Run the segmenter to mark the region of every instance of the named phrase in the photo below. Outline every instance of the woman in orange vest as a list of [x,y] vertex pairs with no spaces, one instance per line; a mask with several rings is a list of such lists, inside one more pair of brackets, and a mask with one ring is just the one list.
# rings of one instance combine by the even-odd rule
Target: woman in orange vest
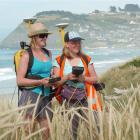
[[[96,110],[101,107],[100,99],[96,96],[96,91],[94,87],[92,85],[97,82],[97,76],[94,67],[93,63],[88,55],[85,55],[82,51],[81,44],[84,39],[80,37],[80,35],[76,32],[67,32],[64,37],[65,45],[62,55],[57,57],[54,63],[54,75],[56,76],[60,76],[62,80],[58,83],[59,87],[56,94],[56,97],[59,101],[61,103],[66,100],[66,106],[70,108],[71,107],[77,107],[81,106],[88,107],[89,103],[88,104],[88,99],[90,99],[90,105],[92,109]],[[72,121],[72,130],[73,138],[77,139],[77,132],[79,117],[75,114]],[[85,116],[82,110],[77,111],[85,117]],[[82,74],[82,69],[84,69],[84,70]],[[74,72],[75,70],[76,72],[75,74]],[[73,66],[78,66],[76,67]],[[80,69],[78,70],[75,69]],[[72,71],[73,68],[73,72]]]

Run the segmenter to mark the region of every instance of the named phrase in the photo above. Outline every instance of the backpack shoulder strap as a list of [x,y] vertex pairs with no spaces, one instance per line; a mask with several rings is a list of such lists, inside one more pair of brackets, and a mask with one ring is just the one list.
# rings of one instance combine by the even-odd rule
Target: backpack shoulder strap
[[50,54],[49,50],[45,49],[47,48],[42,48],[42,49],[50,58]]
[[27,51],[29,55],[29,59],[27,72],[26,75],[30,72],[33,64],[33,53],[31,48],[29,48],[25,50]]

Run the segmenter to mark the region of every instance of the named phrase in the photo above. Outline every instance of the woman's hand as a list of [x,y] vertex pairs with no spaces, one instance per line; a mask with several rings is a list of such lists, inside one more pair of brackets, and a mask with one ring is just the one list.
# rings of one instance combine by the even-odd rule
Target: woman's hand
[[40,80],[41,85],[44,85],[46,87],[50,87],[51,85],[49,83],[49,78],[44,78]]
[[77,80],[77,77],[73,74],[71,73],[66,76],[67,78],[67,80]]
[[84,83],[85,81],[85,76],[82,74],[78,76],[77,79],[78,81]]
[[67,80],[78,80],[80,82],[84,82],[85,80],[85,76],[83,75],[82,74],[77,77],[73,74],[71,73],[67,75]]

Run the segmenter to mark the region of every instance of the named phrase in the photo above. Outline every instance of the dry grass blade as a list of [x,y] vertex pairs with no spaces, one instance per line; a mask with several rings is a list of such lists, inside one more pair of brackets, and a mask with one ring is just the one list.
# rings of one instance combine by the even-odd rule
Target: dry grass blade
[[35,132],[24,138],[24,140],[29,140],[33,137],[44,131],[46,128],[41,128],[43,129],[40,129]]

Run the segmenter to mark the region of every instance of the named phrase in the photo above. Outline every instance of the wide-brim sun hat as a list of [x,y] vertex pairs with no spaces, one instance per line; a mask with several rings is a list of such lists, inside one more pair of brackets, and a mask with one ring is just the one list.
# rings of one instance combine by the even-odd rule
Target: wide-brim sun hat
[[47,27],[43,24],[39,22],[32,24],[30,28],[28,33],[28,37],[31,38],[34,36],[41,34],[49,34],[47,35],[51,34],[52,34],[52,33],[48,31]]
[[69,31],[71,32],[67,32],[64,37],[64,41],[66,42],[73,41],[77,41],[86,40],[82,38],[78,33],[74,31]]

